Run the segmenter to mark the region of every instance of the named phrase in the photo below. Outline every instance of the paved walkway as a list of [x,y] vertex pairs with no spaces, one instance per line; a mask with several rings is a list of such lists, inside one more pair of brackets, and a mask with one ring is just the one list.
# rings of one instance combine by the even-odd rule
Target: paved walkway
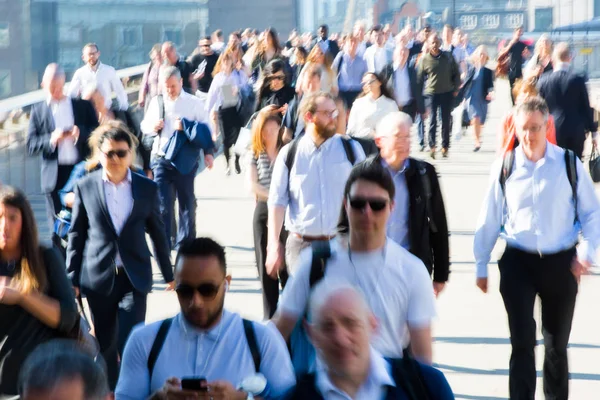
[[[506,81],[498,81],[497,100],[492,103],[490,117],[485,130],[482,150],[478,153],[472,153],[473,142],[469,137],[452,144],[449,159],[435,161],[442,183],[451,233],[451,247],[452,273],[450,282],[437,303],[439,316],[434,329],[435,339],[434,358],[437,365],[446,375],[458,399],[500,400],[508,398],[508,365],[510,353],[509,337],[505,312],[498,289],[498,274],[494,264],[490,266],[491,293],[484,295],[475,287],[474,262],[472,252],[473,232],[487,186],[489,168],[495,153],[495,134],[500,118],[508,109],[508,94]],[[242,176],[225,177],[223,157],[216,161],[214,170],[201,173],[195,182],[198,201],[198,234],[211,236],[226,246],[229,273],[234,277],[226,301],[226,306],[250,318],[258,319],[262,317],[261,293],[254,260],[252,228],[253,203]],[[570,361],[572,375],[571,388],[571,399],[584,400],[600,398],[600,317],[597,311],[600,303],[600,272],[596,272],[582,280],[571,338]],[[149,298],[148,320],[152,321],[175,314],[178,309],[176,295],[160,291],[161,284]],[[538,376],[541,377],[543,346],[538,346]],[[501,255],[502,247],[500,243],[494,254]],[[415,149],[413,154],[417,157],[426,156]],[[540,378],[538,396],[542,399]]]

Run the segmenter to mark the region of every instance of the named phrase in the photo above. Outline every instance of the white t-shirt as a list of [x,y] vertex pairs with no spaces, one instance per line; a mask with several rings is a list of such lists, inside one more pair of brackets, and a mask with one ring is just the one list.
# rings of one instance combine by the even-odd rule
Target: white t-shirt
[[[371,252],[359,253],[353,252],[350,259],[347,245],[336,237],[331,242],[331,256],[327,262],[324,280],[344,280],[353,285],[364,294],[366,300],[378,321],[378,329],[371,341],[372,346],[385,357],[402,357],[403,349],[409,342],[408,326],[417,328],[429,326],[436,313],[432,283],[425,266],[420,260],[392,240],[387,240],[385,248]],[[308,303],[310,292],[309,278],[312,260],[312,251],[310,247],[301,252],[298,260],[296,272],[288,281],[279,306],[282,313],[299,317],[304,313]]]

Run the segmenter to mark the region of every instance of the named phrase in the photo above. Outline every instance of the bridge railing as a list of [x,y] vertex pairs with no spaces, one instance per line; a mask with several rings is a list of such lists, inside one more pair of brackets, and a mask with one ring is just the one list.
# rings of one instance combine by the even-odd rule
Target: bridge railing
[[[37,90],[0,101],[0,183],[6,184],[18,187],[28,195],[41,194],[41,160],[39,156],[32,157],[28,155],[26,144],[30,113],[32,106],[45,100],[46,96],[43,90]],[[141,65],[134,67],[118,70],[117,75],[122,81],[129,98],[129,103],[132,109],[137,109],[137,99],[142,77],[147,65]],[[65,89],[69,88],[67,83]]]

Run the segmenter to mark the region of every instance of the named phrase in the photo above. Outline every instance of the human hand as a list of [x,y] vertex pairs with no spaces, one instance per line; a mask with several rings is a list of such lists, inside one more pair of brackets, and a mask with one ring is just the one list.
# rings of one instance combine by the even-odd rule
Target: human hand
[[172,281],[167,283],[167,287],[166,287],[165,291],[174,291],[175,289],[175,282],[174,280]]
[[153,180],[153,173],[151,169],[147,169],[146,171],[145,169],[145,173],[147,177],[147,178]]
[[202,72],[197,72],[193,75],[193,79],[195,80],[199,80],[203,78],[204,76],[204,71],[200,71]]
[[488,291],[488,278],[486,277],[482,278],[477,278],[476,284],[483,293],[487,293]]
[[204,158],[204,161],[205,165],[209,170],[213,168],[214,158],[215,157],[211,154],[206,154]]
[[73,287],[73,288],[75,296],[75,297],[79,297],[80,295],[80,288],[76,286]]
[[435,282],[434,280],[433,285],[434,293],[436,297],[437,298],[444,289],[446,284],[446,282]]
[[5,277],[0,277],[0,303],[7,305],[15,305],[19,303],[21,299],[21,292],[16,289],[12,284],[11,278]]
[[164,127],[164,121],[165,120],[161,119],[160,120],[159,119],[155,125],[154,130],[157,133],[161,131]]
[[72,130],[70,132],[72,138],[74,143],[77,143],[78,139],[79,139],[80,131],[78,127],[77,126],[73,126]]
[[174,129],[178,131],[182,131],[183,130],[183,126],[182,122],[180,118],[178,118],[177,120],[176,118],[174,125]]
[[488,101],[492,101],[494,99],[493,92],[491,92],[486,95],[486,100]]
[[581,279],[581,276],[588,273],[589,269],[591,266],[590,262],[586,261],[581,261],[576,257],[572,260],[571,267],[571,271],[575,278],[577,283],[579,284]]
[[138,105],[141,109],[142,108],[145,106],[145,97],[143,96],[139,96],[138,101]]
[[285,114],[286,113],[288,108],[288,104],[287,103],[285,104],[279,108],[278,112],[282,114]]
[[236,390],[231,383],[224,381],[216,381],[207,383],[207,392],[200,392],[198,399],[205,400],[243,400],[247,399],[247,393],[240,391]]
[[157,398],[161,400],[183,400],[200,399],[200,392],[185,390],[181,389],[181,382],[178,378],[172,377],[167,380],[164,385],[152,398]]
[[284,255],[282,246],[280,244],[278,240],[274,245],[267,245],[267,257],[265,263],[267,274],[273,278],[277,278],[278,272],[283,264]]
[[50,139],[50,144],[55,147],[63,140],[64,140],[65,136],[64,133],[66,132],[61,128],[56,128],[52,133]]

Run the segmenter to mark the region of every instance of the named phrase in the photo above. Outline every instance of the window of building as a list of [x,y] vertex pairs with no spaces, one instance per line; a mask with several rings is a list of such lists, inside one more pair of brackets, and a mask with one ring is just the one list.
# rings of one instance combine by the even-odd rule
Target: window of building
[[182,31],[180,28],[172,27],[167,27],[163,28],[163,42],[166,41],[170,41],[176,44],[177,45],[182,45],[183,39]]
[[8,70],[0,70],[0,98],[5,98],[10,96],[11,92],[11,72]]
[[9,28],[9,23],[7,22],[0,22],[0,48],[4,48],[9,47],[10,43]]
[[132,27],[120,27],[119,44],[123,46],[127,46],[134,47],[140,46],[142,43],[142,28],[137,26]]
[[535,31],[540,31],[544,32],[549,31],[553,28],[553,8],[536,8],[535,11]]

